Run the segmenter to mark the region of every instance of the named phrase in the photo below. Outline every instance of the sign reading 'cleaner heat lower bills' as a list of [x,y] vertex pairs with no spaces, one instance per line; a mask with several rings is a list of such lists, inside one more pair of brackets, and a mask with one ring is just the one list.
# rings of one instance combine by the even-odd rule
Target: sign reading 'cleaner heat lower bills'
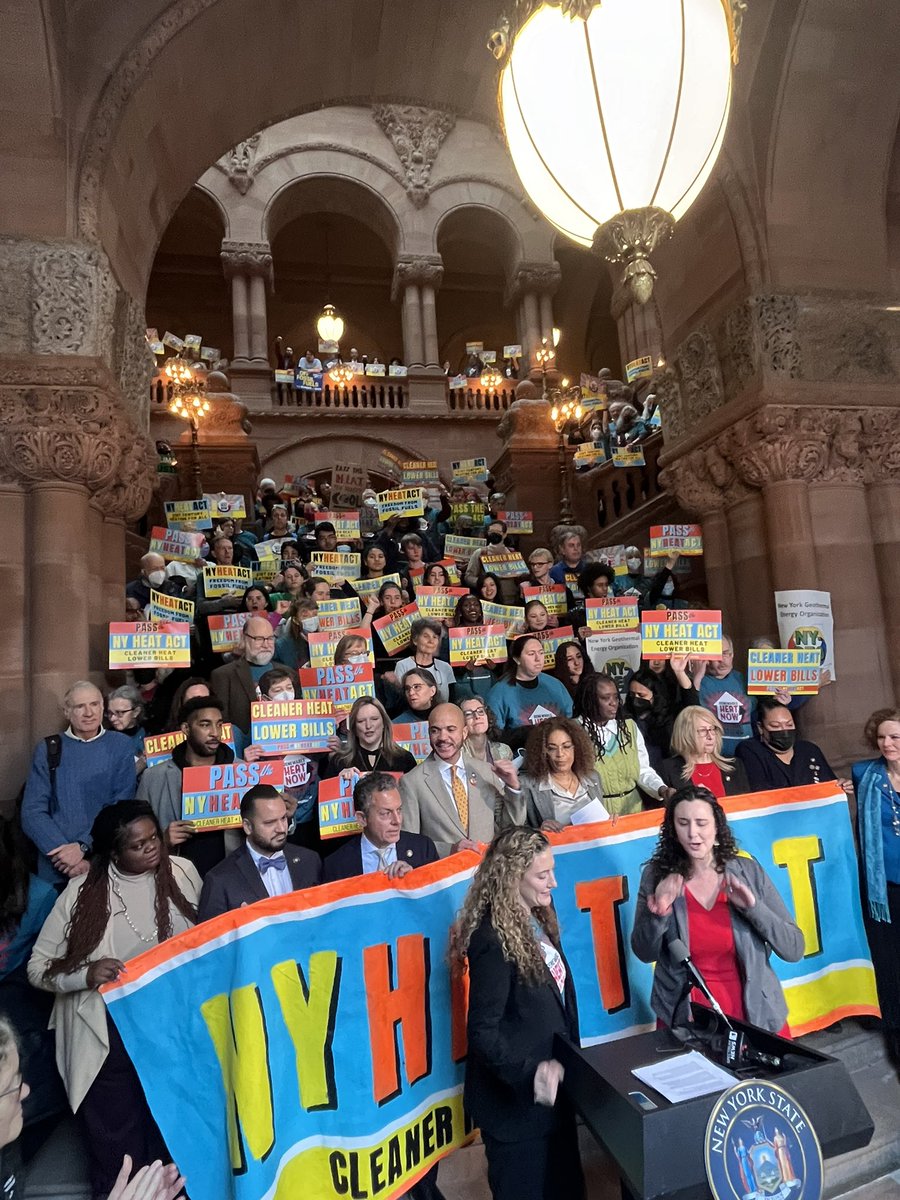
[[[102,992],[174,1161],[191,1181],[191,1200],[284,1200],[357,1196],[393,1200],[469,1136],[461,1107],[466,1048],[464,989],[450,970],[449,933],[480,859],[467,850],[390,882],[380,872],[262,901],[198,926],[129,961],[127,973]],[[797,964],[771,959],[788,1001],[790,1031],[797,1037],[828,1026],[841,1016],[878,1015],[876,987],[863,927],[847,798],[833,783],[724,800],[738,844],[762,863],[805,937],[805,955]],[[582,1044],[589,1045],[656,1027],[649,999],[654,968],[631,955],[630,940],[642,865],[654,851],[661,813],[657,810],[552,834],[557,882],[554,901],[577,996]],[[203,1081],[203,1120],[184,1119],[199,1079]]]
[[667,659],[673,656],[685,655],[714,660],[720,660],[722,656],[722,627],[721,610],[660,610],[641,613],[642,658],[646,660],[657,659]]
[[819,693],[820,653],[818,649],[750,649],[748,652],[747,690],[750,695],[771,695],[778,691],[786,691],[794,695],[811,695]]
[[286,754],[303,754],[323,752],[329,750],[329,739],[335,735],[336,729],[332,703],[324,699],[296,699],[281,701],[258,701],[251,703],[251,742],[266,756],[282,756]]

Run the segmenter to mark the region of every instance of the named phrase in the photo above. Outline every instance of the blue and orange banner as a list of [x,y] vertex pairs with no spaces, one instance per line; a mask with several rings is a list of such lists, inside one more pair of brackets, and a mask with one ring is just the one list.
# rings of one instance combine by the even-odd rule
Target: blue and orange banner
[[[172,1156],[189,1180],[192,1200],[323,1200],[356,1194],[391,1200],[468,1137],[461,1106],[465,1048],[465,989],[450,975],[448,935],[480,857],[467,850],[392,881],[377,873],[243,906],[132,959],[120,981],[102,990]],[[771,960],[788,998],[792,1034],[807,1034],[847,1016],[878,1015],[875,981],[863,927],[847,798],[833,783],[725,800],[739,846],[759,859],[804,933],[807,954],[796,964]],[[634,958],[629,946],[641,870],[654,848],[661,813],[650,812],[552,834],[558,885],[555,895],[564,945],[576,986],[583,1045],[653,1028],[656,1019],[649,1005],[653,967]],[[197,1080],[203,1080],[203,1105],[197,1106]]]

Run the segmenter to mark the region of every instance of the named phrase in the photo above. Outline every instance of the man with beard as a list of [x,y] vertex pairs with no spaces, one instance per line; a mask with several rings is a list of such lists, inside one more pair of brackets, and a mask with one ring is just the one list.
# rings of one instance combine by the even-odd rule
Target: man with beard
[[[260,699],[259,680],[269,669],[275,651],[275,634],[266,616],[252,616],[242,628],[240,655],[230,662],[213,670],[211,677],[212,688],[223,702],[225,718],[249,737],[251,716],[251,703]],[[299,680],[292,669],[286,668],[291,677],[295,696],[300,694]]]
[[179,714],[179,725],[185,740],[175,746],[170,759],[147,768],[142,775],[136,797],[150,804],[164,832],[168,846],[174,854],[190,859],[202,877],[224,858],[226,854],[240,844],[240,834],[234,830],[212,830],[195,837],[193,822],[182,820],[182,774],[185,767],[200,766],[206,767],[234,762],[235,756],[231,748],[222,742],[222,703],[215,696],[197,696],[185,702]]
[[287,843],[287,808],[283,795],[273,786],[259,784],[248,790],[241,799],[242,826],[246,839],[245,843],[214,868],[205,879],[198,907],[198,920],[203,921],[266,898],[286,895],[293,891],[313,886],[321,882],[322,868],[320,858],[312,851]]

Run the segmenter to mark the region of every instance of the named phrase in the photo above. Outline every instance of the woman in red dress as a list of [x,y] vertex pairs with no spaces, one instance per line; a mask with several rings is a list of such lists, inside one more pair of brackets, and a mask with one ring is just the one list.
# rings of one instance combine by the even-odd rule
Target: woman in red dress
[[735,839],[716,796],[706,788],[692,785],[683,788],[668,800],[657,847],[642,875],[631,942],[634,953],[643,961],[656,963],[650,1004],[663,1024],[673,1027],[690,1022],[689,1000],[705,1001],[700,993],[690,988],[685,965],[674,960],[669,947],[676,938],[689,947],[693,961],[726,1015],[776,1033],[786,1029],[787,1008],[783,991],[768,961],[772,950],[785,961],[798,961],[804,953],[804,937],[764,869],[753,857],[739,855]]

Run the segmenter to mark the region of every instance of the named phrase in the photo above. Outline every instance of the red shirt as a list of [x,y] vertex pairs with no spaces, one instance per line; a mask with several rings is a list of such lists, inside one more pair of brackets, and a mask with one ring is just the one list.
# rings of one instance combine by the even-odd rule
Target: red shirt
[[[707,910],[686,887],[685,894],[687,906],[691,957],[725,1014],[740,1021],[746,1020],[743,1004],[743,986],[735,950],[729,903],[724,890],[719,891],[712,909]],[[708,1001],[698,989],[692,989],[691,1000],[708,1007]]]
[[691,777],[692,783],[706,788],[710,791],[719,799],[725,798],[726,793],[722,773],[719,767],[714,763],[703,764],[697,763],[694,768]]

